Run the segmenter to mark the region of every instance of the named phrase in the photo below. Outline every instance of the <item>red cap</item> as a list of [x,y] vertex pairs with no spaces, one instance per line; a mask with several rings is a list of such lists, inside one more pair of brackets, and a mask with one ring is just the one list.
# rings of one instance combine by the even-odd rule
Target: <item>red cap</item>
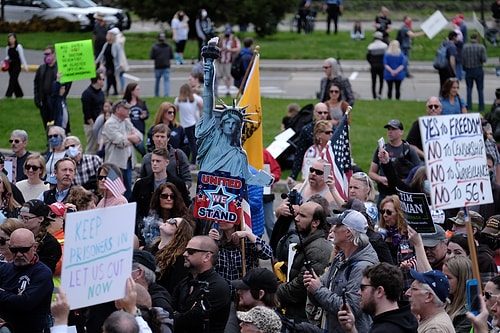
[[66,208],[64,204],[60,202],[56,202],[48,206],[50,207],[51,212],[57,216],[64,216],[65,212],[66,212]]

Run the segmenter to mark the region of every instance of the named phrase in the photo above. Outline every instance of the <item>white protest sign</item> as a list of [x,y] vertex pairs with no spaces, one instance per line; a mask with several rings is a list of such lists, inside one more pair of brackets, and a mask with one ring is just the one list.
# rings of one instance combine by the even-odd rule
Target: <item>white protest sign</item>
[[473,12],[473,24],[476,29],[482,38],[486,37],[485,36],[484,26],[482,24],[477,17],[475,12]]
[[445,28],[448,23],[448,22],[441,12],[437,9],[426,21],[422,23],[421,28],[427,36],[430,39],[434,38],[441,30]]
[[427,117],[419,117],[419,123],[426,164],[427,178],[431,184],[431,199],[434,209],[443,209],[463,207],[493,202],[490,180],[486,159],[481,120],[478,113]]
[[126,279],[130,276],[132,261],[136,203],[129,204],[67,214],[65,229],[65,241],[61,280],[61,284],[68,297],[71,309],[79,308],[123,298],[125,294]]

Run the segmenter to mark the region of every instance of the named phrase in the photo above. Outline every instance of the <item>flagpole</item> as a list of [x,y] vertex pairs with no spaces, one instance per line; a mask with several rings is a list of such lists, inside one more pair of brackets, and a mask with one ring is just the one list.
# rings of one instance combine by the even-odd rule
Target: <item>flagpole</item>
[[[246,258],[245,241],[245,237],[244,237],[240,239],[241,244],[242,264],[242,276],[243,278],[246,274]],[[240,221],[240,230],[243,231],[245,230],[246,226],[245,227],[244,212],[242,208],[241,212]]]
[[240,96],[241,96],[242,90],[243,87],[246,82],[247,79],[250,71],[253,66],[254,60],[256,56],[257,53],[258,55],[260,48],[261,47],[257,45],[254,49],[254,52],[247,68],[245,74],[241,83],[239,87],[238,88],[238,92],[235,98],[237,101]]

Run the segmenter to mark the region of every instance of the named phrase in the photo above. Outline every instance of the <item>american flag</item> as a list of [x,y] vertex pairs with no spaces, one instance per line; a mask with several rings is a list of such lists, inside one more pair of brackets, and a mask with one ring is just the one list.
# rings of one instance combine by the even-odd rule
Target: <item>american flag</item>
[[107,189],[113,193],[114,197],[118,197],[122,195],[126,190],[126,189],[121,179],[118,175],[113,169],[114,168],[110,168],[107,176],[106,177],[104,184]]
[[332,166],[336,189],[340,195],[344,200],[348,200],[348,186],[349,180],[352,174],[351,155],[350,151],[349,138],[348,114],[350,110],[350,107],[347,112],[343,116],[342,120],[335,130],[329,143],[321,153],[320,158],[328,161]]
[[243,199],[242,202],[242,211],[243,219],[245,224],[245,228],[248,230],[252,231],[252,227],[251,212],[250,205],[247,199]]

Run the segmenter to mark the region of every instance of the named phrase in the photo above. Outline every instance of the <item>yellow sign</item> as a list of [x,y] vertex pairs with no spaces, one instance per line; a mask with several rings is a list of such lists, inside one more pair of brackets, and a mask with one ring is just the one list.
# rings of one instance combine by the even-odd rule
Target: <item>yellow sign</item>
[[92,40],[88,40],[74,41],[55,44],[56,54],[58,69],[62,74],[61,79],[61,83],[69,82],[79,80],[95,77],[95,69],[93,48],[92,44]]

